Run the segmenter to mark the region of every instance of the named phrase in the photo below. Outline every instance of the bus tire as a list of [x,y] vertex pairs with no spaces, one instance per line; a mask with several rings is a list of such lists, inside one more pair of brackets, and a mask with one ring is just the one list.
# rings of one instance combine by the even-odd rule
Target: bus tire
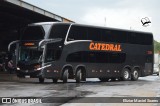
[[57,83],[58,79],[54,78],[52,79],[53,83]]
[[138,69],[134,69],[131,75],[131,80],[134,81],[138,80],[139,76]]
[[128,81],[130,78],[130,70],[126,68],[124,68],[122,72],[122,80],[124,81]]
[[44,83],[44,78],[39,78],[39,83]]
[[108,82],[109,80],[109,78],[100,78],[98,79],[102,82]]
[[68,69],[65,69],[63,73],[63,76],[62,80],[63,78],[63,83],[67,83],[69,74],[68,71]]
[[76,78],[75,76],[76,80],[76,83],[80,83],[80,82],[82,79],[82,73],[81,69],[78,69],[76,73]]

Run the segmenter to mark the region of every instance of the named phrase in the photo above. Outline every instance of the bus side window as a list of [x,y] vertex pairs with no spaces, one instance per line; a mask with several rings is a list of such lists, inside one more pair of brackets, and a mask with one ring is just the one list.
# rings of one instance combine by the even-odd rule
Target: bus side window
[[101,41],[101,30],[97,28],[87,28],[88,40],[99,41]]
[[106,52],[95,52],[96,56],[96,62],[99,63],[108,63],[108,58],[106,56]]
[[48,49],[47,52],[46,56],[47,54],[46,58],[46,61],[49,62],[59,60],[61,55],[61,50]]
[[66,59],[67,62],[82,62],[82,58],[83,58],[82,56],[82,52],[75,52],[70,54],[69,54]]
[[47,48],[46,53],[46,57],[45,61],[48,62],[59,60],[61,56],[62,50],[61,49],[53,48],[53,45],[55,44],[47,44],[46,50]]
[[67,41],[80,40],[87,40],[87,35],[86,28],[84,27],[73,25],[70,30],[67,40]]
[[77,62],[92,63],[124,63],[126,59],[126,54],[124,53],[117,53],[101,52],[95,52],[85,51],[81,51],[79,52],[75,52],[68,55],[66,61],[69,62]]
[[131,34],[130,32],[130,35],[128,39],[128,43],[133,44],[146,45],[152,45],[153,41],[151,40],[153,39],[151,34],[139,33],[132,32]]
[[89,62],[92,63],[96,63],[96,53],[94,52],[89,52],[88,59]]
[[122,43],[127,43],[127,39],[128,33],[126,32],[114,30],[103,29],[102,32],[102,40],[105,42],[109,42]]
[[113,30],[112,33],[111,37],[112,36],[113,37],[112,40],[113,42],[120,43],[127,43],[127,39],[128,33],[123,31],[122,31]]
[[55,25],[57,24],[53,25],[52,30],[51,28],[51,32],[49,38],[62,38],[64,41],[64,39],[66,36],[69,26],[70,25],[62,25],[64,24],[60,25]]
[[109,30],[103,29],[101,33],[101,41],[106,42],[110,42],[112,40],[111,31]]
[[108,63],[124,63],[126,59],[126,54],[124,53],[107,53],[108,61]]

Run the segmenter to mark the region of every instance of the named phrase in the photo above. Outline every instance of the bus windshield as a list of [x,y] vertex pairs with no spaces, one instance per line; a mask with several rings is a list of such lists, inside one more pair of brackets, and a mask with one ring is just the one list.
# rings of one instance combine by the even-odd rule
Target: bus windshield
[[44,39],[45,33],[43,28],[41,27],[43,26],[30,26],[26,28],[25,29],[21,37],[21,40],[39,40]]
[[43,51],[38,51],[37,49],[27,48],[21,48],[20,53],[19,61],[20,59],[20,61],[24,61],[34,63],[38,63],[42,61],[42,57]]

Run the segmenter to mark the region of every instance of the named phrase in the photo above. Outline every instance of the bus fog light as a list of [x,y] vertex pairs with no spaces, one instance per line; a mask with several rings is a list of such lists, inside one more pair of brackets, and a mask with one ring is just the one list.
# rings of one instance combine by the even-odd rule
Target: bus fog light
[[41,69],[42,68],[37,68],[37,71],[40,71]]
[[17,66],[17,70],[20,70],[19,66],[18,68]]
[[35,65],[34,68],[35,72],[36,71],[42,70],[40,68],[40,65]]

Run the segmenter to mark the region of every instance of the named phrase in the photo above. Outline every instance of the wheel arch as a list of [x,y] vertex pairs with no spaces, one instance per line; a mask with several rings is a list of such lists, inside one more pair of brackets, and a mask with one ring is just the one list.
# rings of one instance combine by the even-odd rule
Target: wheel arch
[[131,73],[132,67],[130,65],[125,65],[122,70],[124,70],[126,67]]

